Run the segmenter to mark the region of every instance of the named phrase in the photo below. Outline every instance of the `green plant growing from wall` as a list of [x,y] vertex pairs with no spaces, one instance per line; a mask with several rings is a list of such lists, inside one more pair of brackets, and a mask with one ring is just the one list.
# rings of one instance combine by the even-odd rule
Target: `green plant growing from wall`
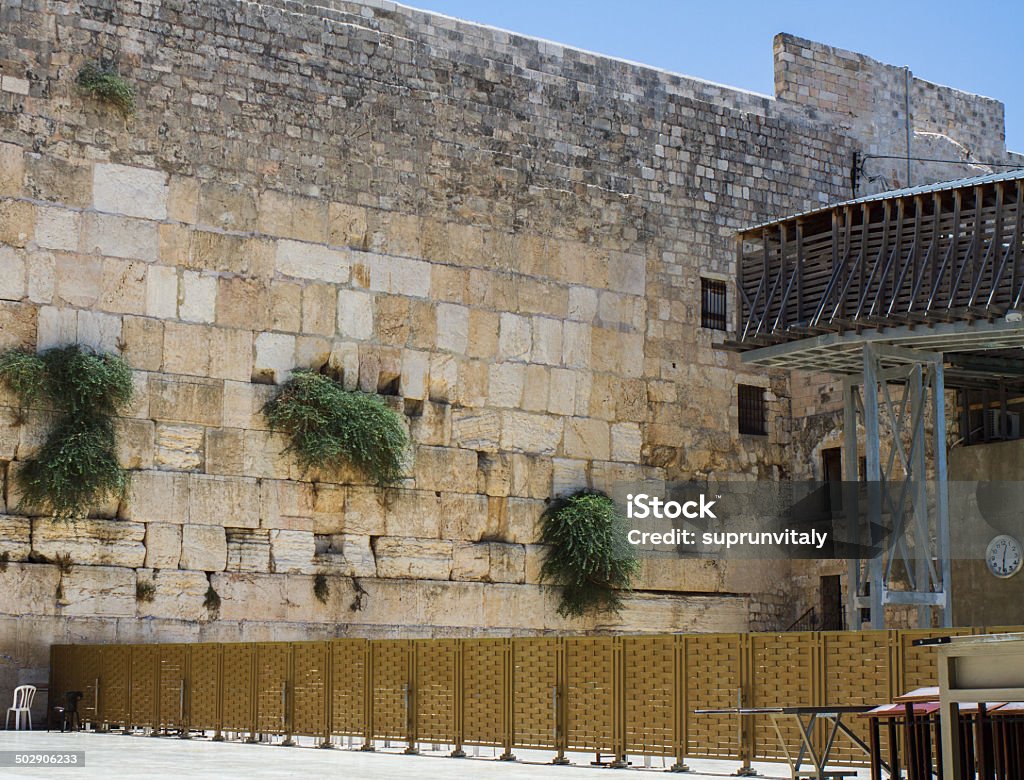
[[307,370],[296,370],[264,407],[263,411],[272,429],[285,433],[290,439],[289,450],[294,452],[302,468],[335,468],[345,465],[353,466],[380,485],[391,485],[403,479],[409,444],[408,437],[401,417],[376,395],[346,390],[329,377]]
[[317,600],[323,604],[327,603],[330,593],[330,587],[328,578],[326,574],[322,572],[317,572],[314,578],[313,587],[314,594]]
[[132,115],[135,110],[135,93],[131,85],[111,67],[99,64],[89,63],[82,67],[76,78],[76,83],[83,91],[99,100],[106,102],[118,108],[126,116]]
[[26,460],[16,474],[17,485],[21,493],[21,507],[39,507],[62,519],[84,516],[91,507],[107,499],[124,497],[129,477],[116,458],[117,438],[114,425],[114,417],[130,403],[133,390],[131,369],[119,356],[102,354],[73,345],[48,350],[38,355],[13,349],[0,354],[0,378],[14,391],[23,407],[35,406],[54,412],[55,420],[36,457]]
[[155,600],[156,586],[152,581],[146,580],[138,580],[136,588],[136,600],[139,602],[151,602]]
[[619,611],[622,605],[621,593],[629,590],[640,565],[627,539],[625,525],[609,496],[596,492],[582,491],[553,502],[542,514],[540,542],[548,547],[541,572],[541,580],[560,589],[561,599],[557,612],[564,617],[578,617],[593,611]]

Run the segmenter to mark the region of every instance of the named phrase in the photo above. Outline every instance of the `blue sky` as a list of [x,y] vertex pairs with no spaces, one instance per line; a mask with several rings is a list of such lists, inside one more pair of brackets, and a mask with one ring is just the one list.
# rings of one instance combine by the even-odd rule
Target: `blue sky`
[[999,99],[1006,104],[1007,144],[1010,149],[1024,152],[1024,86],[1020,63],[1021,37],[1024,32],[1024,2],[1002,0],[985,2],[896,0],[849,2],[748,2],[744,0],[627,0],[404,0],[407,4],[741,88],[768,94],[773,92],[772,37],[781,31],[863,53],[890,64],[909,66],[917,77]]

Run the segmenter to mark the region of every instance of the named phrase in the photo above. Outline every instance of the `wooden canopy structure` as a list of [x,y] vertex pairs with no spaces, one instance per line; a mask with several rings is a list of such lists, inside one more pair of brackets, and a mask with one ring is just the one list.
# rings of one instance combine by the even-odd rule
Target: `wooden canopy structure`
[[[921,627],[930,627],[936,610],[941,625],[951,625],[949,525],[946,459],[946,387],[959,388],[962,439],[969,444],[978,424],[984,439],[1020,437],[1020,409],[1024,392],[1024,169],[868,196],[745,229],[737,238],[737,338],[729,345],[743,352],[744,363],[842,374],[844,391],[844,483],[858,484],[858,425],[864,429],[867,493],[863,514],[856,505],[856,489],[843,508],[860,541],[876,551],[868,561],[850,561],[848,622],[858,626],[860,609],[869,609],[871,626],[883,629],[887,606],[916,607]],[[879,442],[884,429],[891,440],[885,460]]]
[[733,346],[747,352],[746,361],[772,366],[853,373],[861,371],[860,346],[866,341],[938,351],[947,356],[948,384],[969,386],[990,383],[993,375],[1024,384],[1024,328],[1019,319],[1024,300],[1024,171],[1019,170],[867,196],[748,228],[739,234],[737,244],[738,327]]

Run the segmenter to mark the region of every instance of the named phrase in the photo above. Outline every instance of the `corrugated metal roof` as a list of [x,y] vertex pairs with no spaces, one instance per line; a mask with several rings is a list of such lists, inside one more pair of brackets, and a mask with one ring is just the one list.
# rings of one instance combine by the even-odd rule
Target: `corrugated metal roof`
[[739,231],[741,234],[798,218],[830,211],[836,208],[895,198],[922,195],[1005,181],[1024,179],[1024,168],[1000,173],[996,173],[887,191],[835,203],[795,214],[788,215],[782,218],[762,222]]

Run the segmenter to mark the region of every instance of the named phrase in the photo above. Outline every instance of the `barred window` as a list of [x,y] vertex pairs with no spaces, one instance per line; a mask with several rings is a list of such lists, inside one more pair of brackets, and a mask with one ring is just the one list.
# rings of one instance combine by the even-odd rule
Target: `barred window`
[[739,434],[766,435],[766,412],[765,389],[757,386],[739,385],[738,392]]
[[727,330],[727,284],[723,281],[701,278],[701,327],[719,330]]

